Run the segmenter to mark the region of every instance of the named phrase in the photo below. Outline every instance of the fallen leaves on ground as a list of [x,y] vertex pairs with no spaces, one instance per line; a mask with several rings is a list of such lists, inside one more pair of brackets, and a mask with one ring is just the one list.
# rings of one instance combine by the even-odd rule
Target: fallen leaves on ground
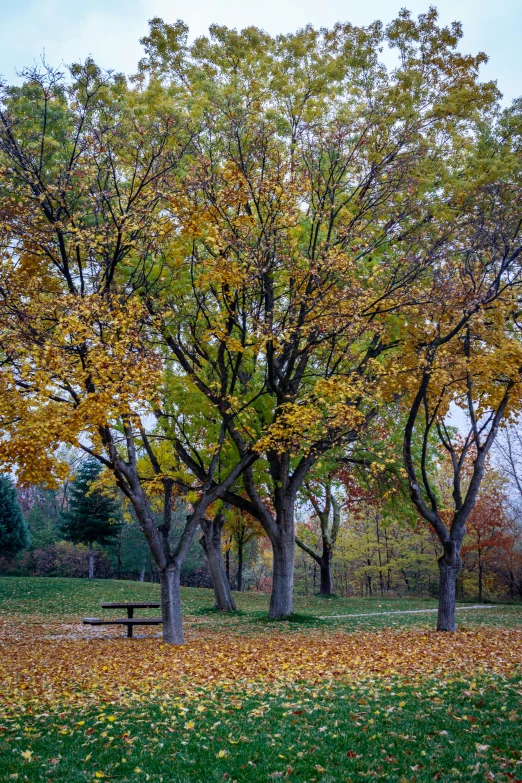
[[455,676],[462,671],[467,677],[484,672],[510,675],[522,666],[522,631],[493,629],[446,634],[411,631],[389,631],[353,634],[312,632],[240,638],[236,635],[223,633],[193,638],[183,647],[167,646],[153,639],[127,640],[44,639],[18,640],[0,644],[0,704],[4,715],[22,708],[29,713],[61,707],[86,706],[102,702],[125,706],[134,703],[175,697],[194,698],[215,688],[255,692],[260,689],[275,690],[283,684],[302,681],[319,684],[368,677],[389,677],[397,675],[412,679],[418,676]]

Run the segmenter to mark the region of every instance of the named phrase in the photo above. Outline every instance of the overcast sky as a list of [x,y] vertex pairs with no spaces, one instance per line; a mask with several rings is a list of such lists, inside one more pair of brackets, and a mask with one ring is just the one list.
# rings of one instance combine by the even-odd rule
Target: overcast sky
[[[255,24],[271,33],[290,32],[311,22],[315,27],[330,26],[337,21],[348,21],[361,25],[380,19],[388,23],[403,4],[416,14],[427,10],[429,2],[378,0],[260,0],[254,3],[244,0],[106,0],[0,0],[0,72],[8,82],[16,79],[16,71],[40,58],[43,51],[50,63],[56,65],[82,59],[91,54],[102,67],[133,73],[142,52],[138,39],[148,31],[148,19],[159,16],[170,22],[180,18],[189,23],[192,38],[205,33],[212,22],[239,28]],[[454,20],[463,21],[465,34],[462,49],[468,52],[486,51],[491,61],[483,68],[483,78],[496,79],[507,103],[522,94],[522,71],[520,49],[522,33],[522,0],[440,0],[437,4],[442,22],[447,24]]]

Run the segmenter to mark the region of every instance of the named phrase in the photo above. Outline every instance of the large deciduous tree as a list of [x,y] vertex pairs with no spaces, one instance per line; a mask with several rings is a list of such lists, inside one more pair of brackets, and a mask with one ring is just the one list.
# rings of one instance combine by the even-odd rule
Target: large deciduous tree
[[[411,351],[408,377],[405,382],[407,417],[404,435],[404,457],[413,503],[420,514],[433,528],[441,543],[438,630],[455,631],[456,580],[461,566],[461,549],[467,523],[477,499],[488,456],[502,423],[520,409],[522,349],[518,314],[522,281],[522,245],[520,107],[516,105],[483,133],[477,133],[476,165],[480,168],[481,180],[477,187],[473,170],[463,170],[462,179],[468,178],[461,192],[461,225],[443,260],[438,266],[421,318],[408,321],[405,341]],[[427,464],[427,446],[432,433],[437,436],[451,463],[452,492],[451,509],[442,508],[435,488],[434,477]],[[448,424],[448,417],[459,408],[469,428],[463,438],[455,436]],[[412,440],[416,431],[425,445],[417,458],[412,451]]]
[[[123,78],[103,74],[92,61],[71,68],[69,78],[49,68],[29,70],[21,87],[3,87],[0,99],[0,293],[1,301],[0,338],[2,356],[1,389],[2,458],[5,464],[17,463],[21,481],[49,483],[67,469],[56,450],[60,443],[69,442],[99,460],[109,470],[133,507],[160,574],[164,641],[177,644],[183,641],[179,587],[180,570],[202,515],[220,493],[213,487],[196,500],[178,541],[171,540],[172,482],[168,475],[155,473],[156,482],[140,475],[140,461],[147,447],[146,430],[162,384],[162,356],[150,340],[152,327],[148,311],[134,294],[137,284],[162,274],[155,261],[172,225],[162,208],[164,192],[174,193],[175,175],[187,154],[193,134],[185,107],[178,94],[168,97],[153,90],[129,90]],[[158,529],[151,509],[159,490],[163,498],[163,520]],[[225,477],[225,486],[232,484],[240,471]]]
[[[384,401],[380,386],[383,376],[396,378],[387,384],[390,396],[399,391],[403,379],[397,375],[399,316],[422,319],[423,287],[443,258],[454,214],[447,213],[442,225],[436,219],[447,207],[458,162],[468,153],[472,125],[490,106],[496,95],[494,85],[478,83],[478,69],[485,56],[462,56],[457,50],[461,27],[440,28],[433,9],[416,22],[405,12],[384,31],[379,22],[365,29],[342,24],[320,32],[307,28],[293,35],[273,37],[252,28],[239,33],[214,25],[209,36],[187,46],[187,29],[153,20],[141,69],[143,80],[162,81],[167,91],[182,83],[197,104],[201,131],[183,190],[171,197],[171,213],[177,232],[163,263],[174,283],[142,287],[143,298],[160,327],[176,373],[184,373],[192,393],[210,406],[239,457],[254,452],[260,458],[243,471],[244,493],[236,491],[226,498],[261,521],[273,548],[273,587],[269,613],[272,618],[288,616],[293,610],[294,504],[304,480],[322,455],[357,440]],[[158,420],[181,440],[187,436],[182,409]],[[389,72],[377,56],[385,44],[399,48],[401,63]],[[205,479],[190,442],[185,444],[185,464]]]

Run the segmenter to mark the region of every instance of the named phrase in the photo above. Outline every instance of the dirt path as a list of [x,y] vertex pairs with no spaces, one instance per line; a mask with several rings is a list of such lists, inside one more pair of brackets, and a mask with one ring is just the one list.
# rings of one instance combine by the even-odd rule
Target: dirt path
[[[329,615],[325,616],[320,616],[319,619],[330,619],[358,617],[365,617],[385,615],[398,615],[424,613],[436,613],[439,608],[431,608],[429,609],[405,610],[398,610],[390,611],[355,614]],[[480,605],[475,605],[456,607],[457,611],[463,610],[484,609],[498,608],[493,605]]]

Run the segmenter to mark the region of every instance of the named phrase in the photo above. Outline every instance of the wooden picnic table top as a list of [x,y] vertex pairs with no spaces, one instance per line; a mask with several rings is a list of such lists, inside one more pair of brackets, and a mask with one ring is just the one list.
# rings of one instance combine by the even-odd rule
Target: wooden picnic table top
[[119,618],[111,620],[103,620],[99,618],[82,618],[82,623],[90,625],[113,625],[111,624],[120,625],[151,625],[162,624],[163,621],[161,617],[152,617],[150,618]]
[[161,605],[159,601],[140,601],[136,602],[130,601],[126,601],[121,603],[107,602],[109,603],[103,602],[100,605],[102,609],[158,609]]

